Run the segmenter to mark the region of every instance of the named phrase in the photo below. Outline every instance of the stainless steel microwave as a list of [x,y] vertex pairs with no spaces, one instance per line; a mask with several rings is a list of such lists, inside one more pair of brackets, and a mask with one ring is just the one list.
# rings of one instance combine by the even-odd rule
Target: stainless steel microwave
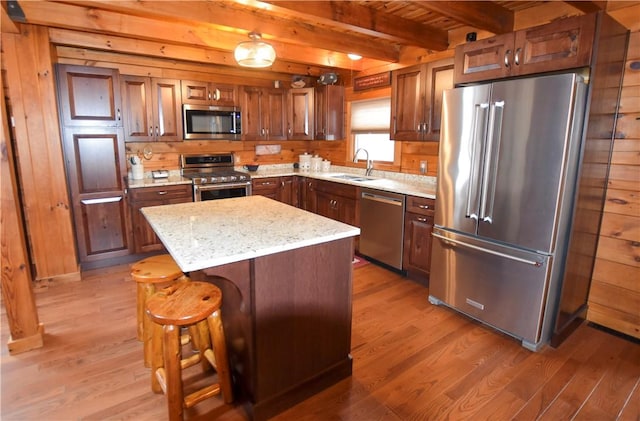
[[241,113],[239,107],[208,106],[204,105],[195,105],[183,104],[183,116],[184,140],[214,140],[218,139],[231,140],[241,140]]

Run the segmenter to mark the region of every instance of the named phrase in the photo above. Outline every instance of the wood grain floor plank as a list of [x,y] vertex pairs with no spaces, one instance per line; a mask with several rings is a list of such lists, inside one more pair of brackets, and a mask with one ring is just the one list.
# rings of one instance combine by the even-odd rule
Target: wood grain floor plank
[[[274,421],[345,421],[481,420],[592,419],[596,417],[639,421],[640,414],[640,344],[583,324],[557,349],[546,347],[536,354],[524,349],[518,341],[444,307],[431,305],[427,299],[429,289],[373,264],[354,269],[352,345],[353,375],[274,417]],[[142,365],[142,344],[136,340],[135,303],[135,284],[129,278],[129,266],[123,265],[84,272],[79,282],[40,284],[35,293],[40,319],[45,325],[45,347],[9,357],[6,345],[0,348],[1,417],[3,421],[138,420],[164,421],[168,419],[165,396],[151,393],[149,385],[150,371]],[[248,417],[242,408],[211,399],[187,411],[187,420],[247,421]],[[0,340],[7,343],[6,314],[2,306]]]

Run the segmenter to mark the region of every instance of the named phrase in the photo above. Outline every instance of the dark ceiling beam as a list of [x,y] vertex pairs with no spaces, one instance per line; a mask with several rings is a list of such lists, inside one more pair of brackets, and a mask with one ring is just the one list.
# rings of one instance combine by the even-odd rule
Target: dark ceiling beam
[[448,32],[440,30],[406,19],[385,14],[371,8],[347,1],[268,1],[273,7],[270,12],[276,11],[283,14],[288,14],[292,19],[297,17],[316,20],[334,28],[341,28],[358,33],[408,45],[412,45],[432,50],[441,51],[448,49]]
[[606,10],[607,1],[566,1],[564,2],[583,12],[586,14],[603,10]]
[[421,1],[413,3],[418,7],[447,16],[454,20],[458,21],[475,28],[488,31],[495,34],[502,34],[514,31],[514,13],[509,10],[490,1]]

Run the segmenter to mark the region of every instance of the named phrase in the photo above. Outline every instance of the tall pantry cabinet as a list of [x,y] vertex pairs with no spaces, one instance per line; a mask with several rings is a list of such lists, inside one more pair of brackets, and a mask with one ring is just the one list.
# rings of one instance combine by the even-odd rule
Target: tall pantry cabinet
[[64,157],[72,207],[77,247],[80,263],[88,264],[105,259],[129,255],[129,226],[125,195],[126,159],[125,154],[119,77],[118,70],[68,65],[57,65],[58,95]]

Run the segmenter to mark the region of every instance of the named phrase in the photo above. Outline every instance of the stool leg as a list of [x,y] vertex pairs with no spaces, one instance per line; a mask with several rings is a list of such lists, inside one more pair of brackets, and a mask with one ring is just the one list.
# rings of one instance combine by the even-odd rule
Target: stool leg
[[228,358],[227,359],[226,343],[223,326],[220,315],[220,310],[217,310],[207,318],[210,333],[213,344],[213,350],[215,357],[217,371],[222,394],[225,403],[229,404],[233,402],[233,396]]
[[[151,367],[152,351],[151,347],[152,329],[152,325],[154,324],[150,319],[146,313],[143,313],[142,328],[143,326],[143,334],[142,338],[143,342],[143,351],[144,367]],[[143,298],[144,300],[143,305],[143,309],[146,305],[146,300],[152,296],[156,292],[156,288],[154,284],[143,284]]]
[[145,298],[146,298],[144,286],[142,283],[137,283],[137,295],[136,299],[137,303],[136,313],[137,317],[137,338],[139,341],[143,341],[143,331],[144,333],[143,325],[143,321],[146,317],[145,310]]
[[152,351],[151,366],[151,388],[154,393],[164,393],[156,374],[156,370],[163,368],[164,364],[163,359],[163,326],[156,323],[151,323],[152,336],[151,347]]
[[181,367],[180,362],[181,358],[180,335],[180,330],[178,326],[172,325],[165,325],[163,329],[164,357],[164,366],[166,374],[167,389],[166,392],[168,403],[169,421],[182,421],[183,417],[183,404],[184,398],[183,393]]
[[[198,339],[197,345],[197,349],[202,353],[207,349],[212,348],[211,343],[211,337],[208,326],[208,322],[205,320],[200,321],[193,327],[196,332]],[[211,369],[211,365],[208,360],[204,355],[201,355],[201,363],[203,371],[205,372]]]

